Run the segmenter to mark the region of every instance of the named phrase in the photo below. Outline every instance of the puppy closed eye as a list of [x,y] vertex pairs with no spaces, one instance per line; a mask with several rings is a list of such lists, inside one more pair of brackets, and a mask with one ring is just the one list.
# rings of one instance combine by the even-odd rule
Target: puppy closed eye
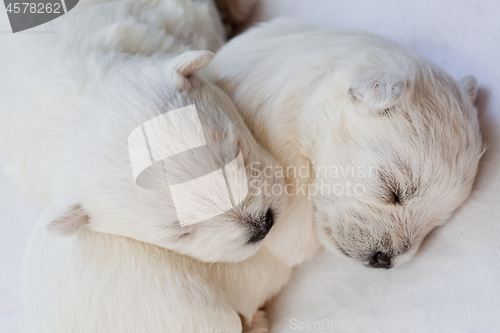
[[400,196],[397,191],[392,191],[391,199],[391,203],[396,204],[401,204],[401,200]]
[[392,187],[388,189],[388,193],[386,201],[392,204],[399,205],[403,204],[406,201],[412,198],[416,195],[417,190],[416,187],[410,186],[406,186],[408,187]]
[[385,201],[392,204],[401,204],[403,199],[401,188],[393,176],[386,172],[380,173],[380,181],[382,184],[381,192],[381,196],[383,199]]
[[381,198],[388,203],[398,205],[402,204],[416,194],[417,190],[415,186],[410,186],[408,185],[404,186],[397,181],[395,176],[385,170],[382,171],[379,176],[380,182],[382,186],[381,191]]

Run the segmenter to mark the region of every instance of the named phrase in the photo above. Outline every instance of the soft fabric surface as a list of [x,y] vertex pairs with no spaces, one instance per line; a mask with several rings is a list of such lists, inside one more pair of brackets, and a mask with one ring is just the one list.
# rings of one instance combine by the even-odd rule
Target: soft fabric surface
[[[272,333],[291,332],[500,332],[500,224],[500,173],[500,92],[498,88],[500,73],[500,3],[493,0],[472,1],[460,0],[381,1],[359,0],[355,1],[325,0],[262,0],[254,20],[263,21],[279,16],[286,16],[327,27],[370,31],[395,40],[401,44],[429,58],[457,78],[470,74],[477,76],[480,86],[477,104],[480,111],[483,136],[489,147],[482,161],[479,176],[472,196],[447,225],[436,230],[430,235],[417,255],[409,264],[389,270],[369,269],[322,252],[297,269],[291,282],[282,294],[269,306]],[[20,288],[23,251],[27,244],[29,233],[40,211],[39,207],[17,189],[0,172],[0,333],[27,332]],[[15,38],[14,34],[0,34],[0,48],[2,38]],[[0,16],[5,16],[4,6],[0,6]],[[8,30],[7,26],[1,25],[0,31]]]

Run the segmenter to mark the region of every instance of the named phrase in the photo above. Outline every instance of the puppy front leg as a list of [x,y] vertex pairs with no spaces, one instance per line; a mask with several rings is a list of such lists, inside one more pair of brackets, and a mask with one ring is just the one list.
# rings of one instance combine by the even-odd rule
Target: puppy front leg
[[258,310],[254,315],[251,323],[249,324],[244,324],[243,329],[243,333],[269,333],[269,326],[266,313],[264,310]]

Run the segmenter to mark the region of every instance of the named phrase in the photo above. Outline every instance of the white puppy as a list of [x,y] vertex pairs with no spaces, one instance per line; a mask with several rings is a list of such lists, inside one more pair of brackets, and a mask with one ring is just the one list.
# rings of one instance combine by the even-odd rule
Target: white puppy
[[[311,197],[315,207],[315,223],[320,241],[329,250],[354,259],[372,267],[389,268],[409,260],[415,253],[425,236],[435,227],[444,223],[470,194],[483,148],[474,101],[476,96],[476,79],[467,76],[458,83],[432,63],[392,42],[370,34],[322,29],[301,25],[281,18],[253,29],[229,42],[219,51],[213,64],[220,69],[219,85],[230,95],[258,141],[271,152],[286,169],[287,180],[304,201]],[[304,234],[289,233],[289,242],[300,242]],[[286,225],[278,226],[273,234],[280,234],[294,222],[287,221]],[[307,188],[305,195],[300,187],[305,184]]]
[[[127,221],[131,219],[118,209],[123,209],[129,214],[138,214],[133,208],[123,207],[128,204],[135,205],[133,201],[122,202],[106,213],[116,214],[120,219],[106,218],[104,213],[98,217],[106,221],[106,230],[93,225],[94,214],[90,214],[90,223],[72,238],[65,240],[56,239],[44,233],[43,226],[54,224],[53,212],[58,210],[58,205],[49,206],[39,221],[28,250],[25,285],[28,309],[35,331],[48,332],[133,332],[141,331],[156,332],[240,332],[242,328],[241,317],[246,328],[258,332],[265,332],[265,322],[260,311],[251,323],[255,310],[285,284],[290,274],[290,267],[301,262],[312,254],[318,247],[313,225],[313,206],[306,193],[291,196],[292,202],[285,213],[274,212],[281,218],[265,239],[264,244],[254,256],[240,263],[226,264],[218,263],[208,264],[159,247],[123,237],[97,232],[91,230],[114,233],[121,228],[121,220]],[[222,53],[219,64],[227,68],[221,82],[237,101],[255,134],[285,165],[298,167],[307,166],[317,158],[326,165],[351,165],[351,158],[358,158],[357,164],[379,167],[379,163],[390,171],[395,171],[392,149],[397,148],[397,140],[392,139],[386,151],[376,150],[373,145],[385,143],[379,132],[386,130],[401,142],[398,152],[410,147],[398,136],[409,135],[389,120],[399,115],[390,112],[400,110],[402,101],[416,107],[398,95],[398,89],[423,95],[418,80],[408,76],[406,87],[387,79],[385,87],[382,80],[372,86],[353,81],[357,85],[345,91],[350,77],[363,69],[344,55],[359,50],[349,48],[343,43],[350,40],[362,51],[366,47],[367,51],[387,42],[380,39],[346,34],[342,40],[325,48],[325,37],[329,40],[335,39],[335,33],[304,28],[287,23],[276,23],[254,31],[239,38]],[[382,252],[382,246],[393,246],[387,242],[381,242],[378,232],[385,230],[384,240],[393,236],[406,223],[383,221],[384,212],[398,209],[413,212],[402,199],[406,192],[397,193],[395,188],[390,205],[367,193],[362,197],[349,198],[327,195],[314,198],[317,211],[338,211],[344,219],[336,220],[332,214],[320,224],[319,235],[327,247],[331,241],[327,236],[334,237],[347,253],[353,257],[366,250],[368,239],[381,248],[374,253]],[[462,162],[444,169],[454,171],[459,182],[451,185],[449,177],[441,180],[439,185],[444,186],[443,198],[434,199],[443,211],[452,212],[459,200],[463,200],[470,189],[480,151],[480,141],[473,106],[454,82],[442,74],[437,78],[425,78],[435,83],[439,92],[453,99],[442,98],[437,107],[453,120],[456,128],[464,133],[468,144],[463,146],[464,158],[468,158],[470,175],[462,167]],[[311,188],[312,180],[319,181],[320,177],[302,177],[289,173],[287,179],[291,187],[284,187],[276,177],[265,172],[268,167],[278,169],[272,161],[267,159],[263,151],[244,160],[251,166],[248,176],[259,185],[251,187],[257,202],[274,202],[273,210],[283,210],[283,201],[266,191],[276,185],[287,191],[301,190],[304,184]],[[132,113],[135,108],[143,110],[141,95],[137,93],[140,76],[132,70],[135,75],[126,76],[124,72],[115,82],[110,79],[110,85],[121,85],[111,94],[119,97],[112,101],[125,111],[121,115]],[[88,140],[88,147],[93,144],[95,134],[102,142],[118,133],[99,123],[100,131],[89,136],[85,125],[74,126],[70,115],[65,124],[75,132],[75,140]],[[392,52],[417,73],[433,67],[408,52],[392,45],[394,49],[376,52],[383,59]],[[212,248],[204,246],[212,240],[202,237],[203,241],[190,248],[188,240],[174,250],[206,261],[213,260]],[[164,92],[166,83],[155,77],[154,71],[148,71],[146,85],[140,92],[150,97]],[[93,181],[94,174],[73,188],[89,189],[88,195],[97,191],[104,184],[115,186],[108,178],[113,179],[115,172],[124,177],[119,168],[113,168],[92,187],[81,183]],[[92,115],[88,118],[107,119],[100,111],[109,103],[109,96],[101,96],[84,109]],[[235,249],[225,245],[214,260],[237,260],[251,253],[226,253]],[[455,138],[456,134],[446,131],[443,136],[433,137],[439,144],[428,143],[427,153]],[[126,38],[119,43],[112,43],[122,56],[128,52],[140,53]],[[168,248],[190,235],[178,234],[175,242],[159,243],[149,229],[146,241]],[[362,212],[372,215],[377,223],[363,226],[361,218],[356,222],[348,219]],[[424,121],[420,115],[407,115],[414,120],[417,131],[438,126]],[[387,112],[379,115],[378,108],[370,104],[369,94],[371,90],[375,99],[379,98]],[[143,234],[150,227],[141,220],[135,231],[122,235],[136,238],[135,233]],[[414,226],[423,226],[415,236],[423,237],[432,224],[416,220]],[[442,163],[454,153],[441,149],[433,158]],[[30,160],[54,158],[35,155],[21,161],[18,165],[32,165]],[[91,170],[99,166],[80,157],[77,163]],[[326,175],[324,180],[336,184],[349,179]],[[449,108],[448,102],[464,108],[463,117]],[[219,118],[208,123],[220,130],[212,133],[220,138],[221,130]],[[135,122],[135,127],[159,113],[152,112]],[[254,144],[248,144],[248,150],[238,141],[245,155],[250,153],[249,149],[260,149]],[[384,258],[378,255],[376,267],[389,266],[394,263],[384,264]],[[209,84],[193,75],[193,86]],[[134,95],[130,97],[121,90],[134,82],[134,89],[127,90]],[[224,102],[224,114],[237,118]],[[258,216],[265,216],[270,206],[266,203]],[[37,129],[43,119],[39,118],[29,126]],[[84,151],[74,155],[83,156],[90,153],[90,149],[82,147]],[[106,193],[104,200],[120,200],[117,195],[111,197]],[[424,140],[415,134],[414,139],[424,147]],[[85,202],[101,203],[89,197],[81,206],[86,209]],[[419,158],[413,163],[422,168],[424,163]],[[361,199],[375,201],[367,203],[364,212]],[[338,66],[344,63],[352,65],[338,71]],[[105,192],[116,192],[113,187],[104,187]],[[308,55],[311,47],[317,48],[316,54]],[[245,128],[238,128],[235,135],[243,141],[239,131]],[[46,182],[33,188],[43,190]],[[44,181],[43,171],[35,175]],[[388,67],[376,68],[385,74]],[[410,251],[415,251],[419,243],[414,243]],[[370,123],[386,124],[371,128]],[[24,138],[16,140],[18,144],[25,144]],[[76,175],[64,178],[70,183]],[[138,39],[148,41],[146,33]],[[145,193],[132,197],[138,201]],[[305,48],[294,54],[295,47]],[[155,87],[162,87],[158,91],[148,92]],[[206,234],[200,227],[195,233]],[[446,127],[443,117],[439,126]],[[360,122],[360,130],[352,125]],[[387,175],[387,182],[386,187],[392,186]],[[423,101],[432,101],[433,94]],[[429,184],[430,193],[436,184]],[[119,40],[113,36],[107,42]],[[246,44],[246,39],[258,48]],[[109,117],[113,122],[121,117]],[[94,90],[105,89],[101,84]],[[17,157],[15,152],[5,156]],[[373,185],[380,182],[376,179],[372,179]],[[101,202],[102,210],[109,209]],[[217,231],[209,235],[217,238]],[[221,192],[220,188],[214,190],[214,194]],[[41,180],[31,179],[28,184]],[[59,186],[66,186],[64,182],[58,182]],[[321,204],[321,197],[328,203]],[[370,257],[377,257],[371,250]],[[107,149],[105,155],[114,151]],[[119,45],[128,45],[125,50]],[[45,154],[54,154],[52,149]],[[370,211],[374,206],[379,211]],[[133,35],[127,29],[127,36]],[[112,66],[115,60],[106,64]],[[181,75],[181,82],[187,79]],[[190,99],[202,98],[197,95]],[[24,180],[25,174],[18,177]],[[60,231],[67,228],[54,228]],[[379,91],[380,87],[389,89]],[[354,148],[351,144],[361,145]],[[378,174],[382,168],[376,168]],[[224,228],[230,228],[229,222]],[[67,149],[75,149],[70,145]]]
[[[137,186],[132,175],[128,139],[133,130],[147,121],[172,110],[195,104],[217,170],[234,157],[223,142],[238,143],[247,164],[257,161],[269,166],[275,162],[255,142],[227,95],[194,73],[212,62],[213,53],[224,41],[222,25],[211,1],[130,1],[83,2],[70,12],[47,25],[46,29],[56,31],[51,34],[16,35],[3,38],[1,55],[0,146],[1,158],[8,172],[43,203],[53,205],[58,213],[49,228],[56,233],[70,235],[85,224],[91,230],[125,236],[161,246],[206,261],[240,261],[254,254],[259,248],[259,242],[247,242],[254,236],[262,236],[260,226],[282,210],[282,204],[276,196],[250,196],[239,206],[203,223],[181,227],[169,190],[141,188]],[[193,193],[193,202],[222,205],[216,198],[228,190],[225,183],[216,182]],[[176,122],[178,145],[193,146],[193,120],[187,117]],[[176,178],[187,178],[190,172],[194,178],[206,171],[194,154],[183,159],[193,163],[184,170],[178,168]],[[158,132],[157,139],[162,145],[170,145],[170,133]]]
[[[199,223],[181,227],[168,189],[144,189],[136,185],[129,155],[129,134],[144,123],[169,111],[195,104],[215,168],[220,169],[235,157],[234,143],[239,145],[246,165],[256,162],[259,168],[275,165],[275,160],[256,143],[228,96],[195,72],[208,65],[223,42],[224,31],[211,1],[179,0],[149,1],[124,0],[120,1],[83,1],[69,13],[43,27],[56,33],[15,35],[2,38],[0,56],[0,157],[5,170],[35,197],[47,206],[34,231],[26,256],[24,284],[27,310],[32,332],[242,332],[242,317],[248,329],[258,330],[265,324],[261,314],[252,324],[252,316],[268,297],[279,290],[289,276],[289,266],[277,260],[264,248],[242,264],[220,264],[244,260],[259,250],[275,219],[283,220],[286,197],[282,195],[249,195],[239,204],[222,214]],[[226,168],[228,184],[214,182],[190,192],[193,203],[218,208],[221,193],[227,193],[231,175]],[[170,170],[175,180],[200,177],[208,170],[189,152],[179,158],[186,168]],[[178,146],[192,146],[194,119],[190,118],[175,122]],[[246,177],[263,185],[284,184],[280,179],[266,178],[249,168]],[[154,135],[162,145],[172,146],[169,133],[159,130]],[[54,233],[72,237],[64,239],[55,237]]]

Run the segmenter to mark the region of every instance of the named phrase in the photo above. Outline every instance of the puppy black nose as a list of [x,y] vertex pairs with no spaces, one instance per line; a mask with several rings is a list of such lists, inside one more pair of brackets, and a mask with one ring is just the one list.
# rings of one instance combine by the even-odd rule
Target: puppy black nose
[[369,263],[372,267],[377,268],[383,268],[388,269],[392,267],[391,260],[391,258],[386,254],[382,252],[376,252],[373,256],[369,261]]
[[254,243],[264,239],[271,229],[274,223],[274,214],[272,210],[268,209],[265,215],[261,216],[256,223],[252,225],[251,236],[247,243]]

